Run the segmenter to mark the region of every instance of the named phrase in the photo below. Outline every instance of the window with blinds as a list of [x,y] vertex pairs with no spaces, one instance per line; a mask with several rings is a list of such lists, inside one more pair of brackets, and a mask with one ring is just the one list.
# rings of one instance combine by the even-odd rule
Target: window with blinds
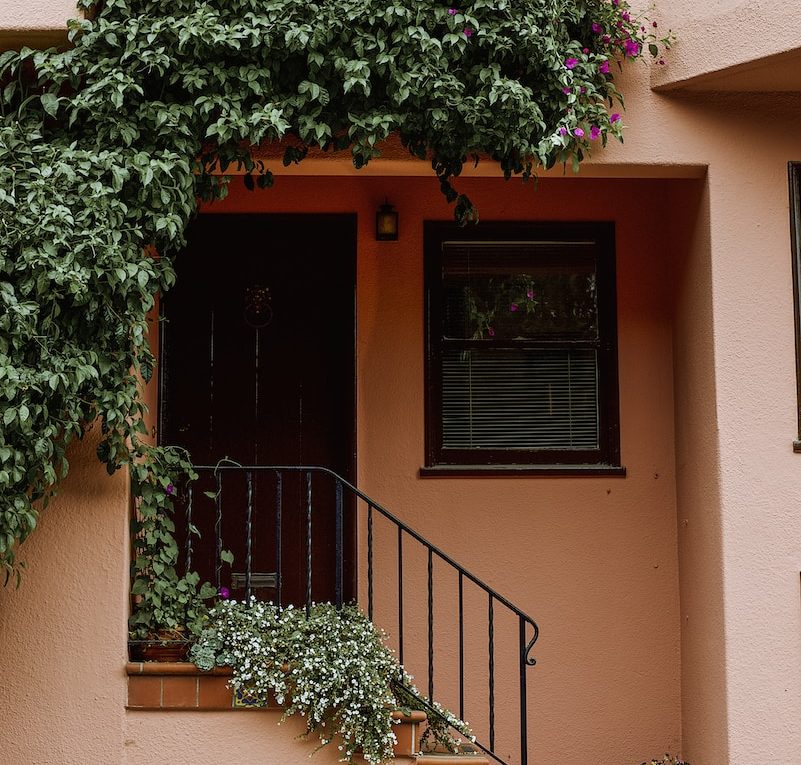
[[483,224],[471,229],[460,229],[447,224],[426,224],[427,388],[427,466],[611,465],[619,463],[613,232],[611,224]]

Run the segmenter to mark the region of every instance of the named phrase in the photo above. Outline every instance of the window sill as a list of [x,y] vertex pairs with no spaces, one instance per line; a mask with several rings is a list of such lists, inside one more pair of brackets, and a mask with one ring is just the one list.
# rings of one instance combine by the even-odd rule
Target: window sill
[[580,477],[607,476],[626,477],[626,470],[625,466],[603,465],[572,465],[556,464],[551,465],[442,465],[419,468],[419,476],[423,478],[482,477]]

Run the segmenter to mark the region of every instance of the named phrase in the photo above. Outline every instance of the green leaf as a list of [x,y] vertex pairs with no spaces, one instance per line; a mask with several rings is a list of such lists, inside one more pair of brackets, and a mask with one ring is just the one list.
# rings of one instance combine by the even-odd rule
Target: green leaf
[[40,101],[44,110],[49,116],[54,117],[56,116],[58,109],[59,101],[58,97],[51,93],[46,93],[40,96]]

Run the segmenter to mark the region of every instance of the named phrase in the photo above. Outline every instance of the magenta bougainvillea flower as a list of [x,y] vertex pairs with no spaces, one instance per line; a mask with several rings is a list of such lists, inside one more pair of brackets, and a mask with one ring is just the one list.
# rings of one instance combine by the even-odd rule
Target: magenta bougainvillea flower
[[640,52],[640,45],[635,41],[631,39],[627,39],[624,44],[624,52],[626,56],[631,57],[636,57]]
[[610,70],[609,64],[608,60],[604,60],[599,66],[599,72],[603,74],[608,74]]
[[584,137],[585,133],[583,129],[578,127],[573,130],[573,134],[577,137],[582,138],[580,137]]
[[488,329],[488,336],[493,337],[495,336],[495,332],[494,328],[490,327]]
[[622,116],[618,113],[612,113],[610,117],[610,123],[614,123],[620,120]]
[[167,495],[172,495],[175,493],[175,489],[174,485],[171,483],[167,485],[165,490]]
[[510,311],[513,312],[517,312],[518,310],[518,304],[516,303],[512,303],[510,306]]
[[569,87],[565,86],[562,90],[564,94],[569,95],[572,91],[573,90]]
[[562,126],[558,129],[558,133],[563,136],[567,134],[567,128],[563,126]]
[[622,19],[627,22],[631,22],[631,17],[629,13],[624,11],[621,15]]
[[570,57],[566,58],[564,64],[567,69],[572,70],[579,63],[577,58]]
[[590,129],[590,136],[591,140],[596,140],[601,133],[601,129],[597,126],[593,125]]
[[452,16],[456,15],[457,11],[457,9],[453,8],[449,8],[448,10],[448,14]]
[[528,299],[531,300],[533,300],[535,294],[533,290],[528,290],[526,294]]
[[597,34],[601,34],[603,30],[603,26],[596,22],[595,21],[592,25],[592,29],[593,33]]
[[468,28],[465,28],[463,32],[465,36],[465,37],[469,38],[473,36],[473,31],[471,28],[467,27]]
[[219,588],[219,597],[222,599],[229,599],[230,597],[230,591],[226,586],[225,588],[224,586]]

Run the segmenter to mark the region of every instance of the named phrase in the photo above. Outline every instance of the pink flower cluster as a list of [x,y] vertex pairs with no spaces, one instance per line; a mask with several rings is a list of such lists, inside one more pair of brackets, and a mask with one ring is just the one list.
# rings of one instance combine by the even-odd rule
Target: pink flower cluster
[[[601,36],[601,44],[608,45],[612,43],[623,50],[624,56],[631,58],[637,57],[641,53],[642,47],[641,43],[631,35],[636,31],[636,21],[632,20],[631,14],[627,10],[623,10],[615,24],[617,37],[613,39],[609,34],[605,34],[603,25],[597,21],[592,23],[591,28],[593,33]],[[619,0],[612,0],[612,4],[616,7],[620,5]],[[645,32],[645,27],[640,27],[641,31]],[[654,21],[653,26],[658,26]]]

